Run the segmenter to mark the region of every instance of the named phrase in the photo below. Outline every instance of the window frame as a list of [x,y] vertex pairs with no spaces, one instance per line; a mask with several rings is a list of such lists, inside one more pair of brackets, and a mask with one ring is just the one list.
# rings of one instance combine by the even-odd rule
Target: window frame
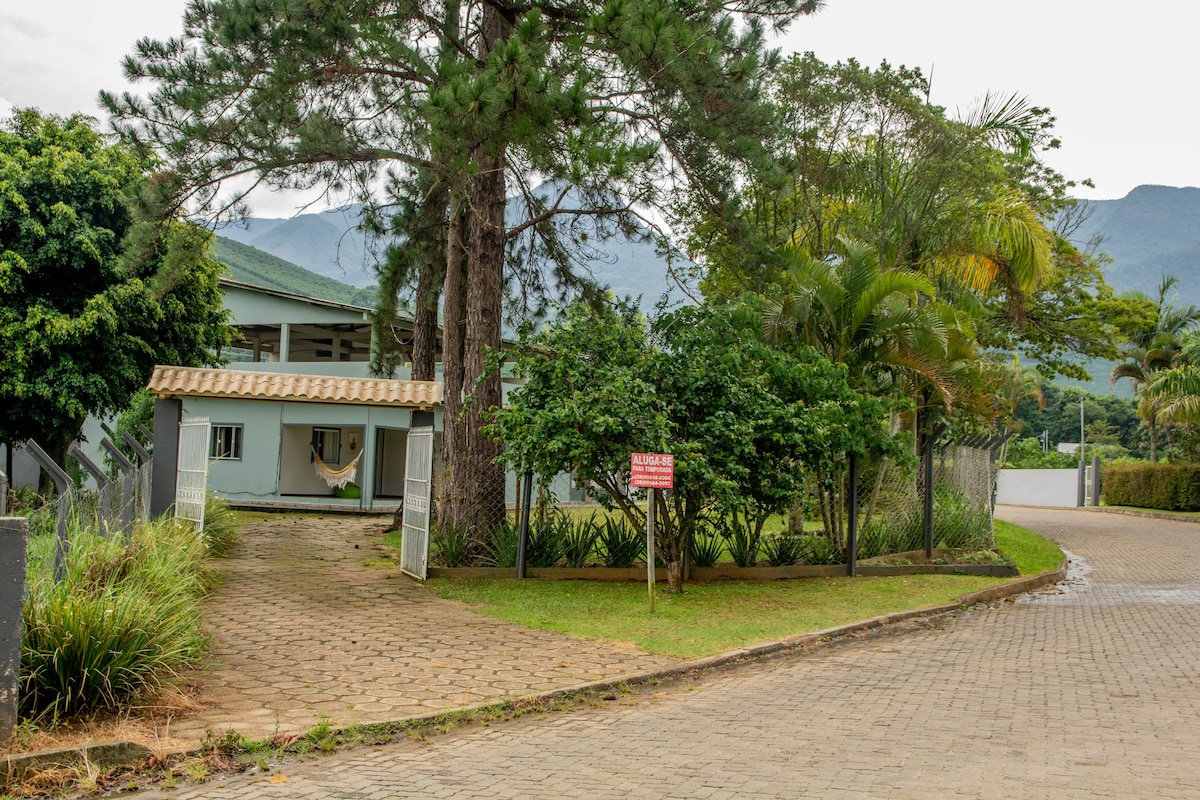
[[[209,460],[218,460],[239,461],[243,460],[244,438],[244,424],[238,423],[215,423],[211,425],[209,456]],[[231,433],[228,442],[228,448],[219,448],[219,442],[223,442],[222,433],[227,431]],[[228,450],[227,454],[223,454],[222,450]]]

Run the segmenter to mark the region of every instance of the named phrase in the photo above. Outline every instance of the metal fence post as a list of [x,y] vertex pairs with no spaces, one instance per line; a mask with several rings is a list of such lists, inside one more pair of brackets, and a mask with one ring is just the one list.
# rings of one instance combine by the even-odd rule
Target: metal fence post
[[531,501],[533,472],[528,470],[523,475],[522,496],[518,532],[516,575],[517,579],[524,579],[526,575],[526,567],[525,563],[531,512]]
[[25,448],[50,476],[56,487],[58,494],[58,499],[55,534],[54,579],[56,583],[61,582],[65,576],[65,558],[68,546],[67,522],[70,498],[71,482],[66,472],[50,458],[33,439],[25,441]]
[[101,468],[93,462],[82,450],[77,443],[73,442],[68,450],[68,455],[74,458],[84,470],[88,472],[97,483],[97,517],[98,529],[100,536],[106,538],[108,534],[108,523],[110,514],[108,488],[111,481]]
[[851,453],[849,457],[849,482],[848,537],[847,547],[848,551],[847,564],[848,577],[856,577],[858,513],[858,497],[859,483],[857,454]]
[[124,535],[128,539],[132,536],[133,528],[134,480],[136,469],[133,464],[123,452],[119,450],[111,440],[106,438],[101,441],[101,445],[112,459],[116,462],[119,470],[122,474],[121,511],[121,524]]
[[28,520],[23,517],[0,517],[0,741],[10,738],[17,722],[21,643],[28,529]]

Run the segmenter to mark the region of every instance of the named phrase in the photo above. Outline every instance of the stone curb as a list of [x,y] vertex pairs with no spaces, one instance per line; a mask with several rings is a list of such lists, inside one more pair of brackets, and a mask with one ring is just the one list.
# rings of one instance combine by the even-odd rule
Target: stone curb
[[[538,704],[583,693],[611,691],[625,685],[642,685],[711,671],[733,664],[824,644],[859,633],[918,618],[933,618],[983,603],[987,603],[1025,593],[1064,581],[1068,562],[1064,559],[1057,570],[960,596],[954,603],[900,612],[736,650],[660,669],[641,672],[613,679],[604,679],[539,694],[521,696],[510,700]],[[15,771],[41,767],[70,767],[88,763],[110,766],[132,765],[147,761],[153,754],[144,746],[130,742],[102,742],[6,757],[7,775],[11,778]],[[476,712],[503,705],[505,701],[493,701],[474,705],[445,709],[396,721],[389,724],[434,724],[449,715]],[[200,748],[187,748],[170,753],[176,755],[202,752]]]
[[1200,517],[1193,517],[1167,512],[1148,511],[1100,506],[1089,506],[1084,509],[1093,513],[1101,513],[1130,516],[1140,518],[1183,522],[1191,524],[1200,524]]
[[5,756],[2,765],[7,781],[20,780],[30,770],[70,769],[89,765],[110,768],[144,763],[154,756],[151,750],[143,745],[126,741],[106,741]]

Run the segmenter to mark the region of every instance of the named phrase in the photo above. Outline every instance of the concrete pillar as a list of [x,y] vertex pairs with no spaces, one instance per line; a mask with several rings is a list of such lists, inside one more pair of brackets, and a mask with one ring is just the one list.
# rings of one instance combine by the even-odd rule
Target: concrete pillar
[[177,399],[156,398],[154,406],[154,439],[150,512],[151,518],[156,518],[170,512],[174,504],[177,478],[179,439],[179,426],[182,419],[182,401]]
[[287,323],[281,323],[280,332],[279,359],[280,364],[289,362],[290,337],[290,325]]
[[11,737],[17,722],[21,638],[22,634],[22,605],[24,599],[28,520],[22,517],[2,517],[0,521],[0,741]]

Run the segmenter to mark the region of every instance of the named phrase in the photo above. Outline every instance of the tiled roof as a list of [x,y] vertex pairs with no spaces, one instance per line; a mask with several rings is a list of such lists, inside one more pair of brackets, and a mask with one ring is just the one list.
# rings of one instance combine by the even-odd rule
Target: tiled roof
[[414,381],[273,373],[239,370],[156,366],[148,388],[157,395],[164,397],[211,397],[395,406],[425,408],[442,405],[442,388],[439,382]]

